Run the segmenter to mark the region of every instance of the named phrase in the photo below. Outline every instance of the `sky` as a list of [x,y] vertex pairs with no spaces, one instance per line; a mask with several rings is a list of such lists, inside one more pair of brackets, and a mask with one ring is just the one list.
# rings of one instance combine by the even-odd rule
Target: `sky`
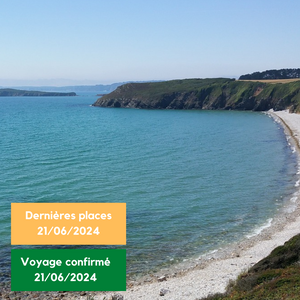
[[290,68],[299,68],[300,29],[300,1],[290,0],[152,0],[145,1],[135,0],[0,0],[0,37],[2,41],[0,49],[0,86],[27,85],[51,85],[106,84],[115,82],[161,80],[192,78],[225,77],[238,77],[243,74],[271,69]]

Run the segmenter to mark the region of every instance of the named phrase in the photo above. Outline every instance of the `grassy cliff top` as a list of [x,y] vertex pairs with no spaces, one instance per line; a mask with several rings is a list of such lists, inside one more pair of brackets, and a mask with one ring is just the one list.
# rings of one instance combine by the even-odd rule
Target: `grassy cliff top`
[[117,94],[120,94],[125,97],[129,97],[137,95],[143,98],[159,96],[159,95],[169,93],[180,93],[194,91],[198,91],[206,87],[217,85],[222,85],[235,80],[226,78],[210,78],[208,79],[189,79],[175,80],[156,82],[130,83],[119,86],[116,90],[109,94],[105,95],[106,96]]

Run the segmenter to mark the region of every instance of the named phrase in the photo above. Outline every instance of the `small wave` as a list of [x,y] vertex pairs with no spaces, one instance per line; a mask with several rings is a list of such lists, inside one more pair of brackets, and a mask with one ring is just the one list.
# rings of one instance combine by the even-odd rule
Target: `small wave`
[[290,201],[294,203],[297,201],[298,197],[295,196],[291,198]]
[[202,254],[197,258],[195,259],[198,260],[206,259],[210,259],[220,250],[218,249],[214,249],[212,250],[211,250],[203,254]]
[[258,228],[254,230],[254,232],[248,235],[245,236],[248,238],[250,238],[260,234],[263,230],[271,226],[273,219],[274,218],[269,218],[265,224]]
[[295,187],[298,187],[300,184],[300,180],[297,180],[295,184]]
[[[286,213],[291,213],[295,211],[297,207],[297,203],[299,199],[300,195],[300,191],[298,191],[292,194],[288,204],[283,207],[283,211]],[[299,179],[296,183],[296,184],[300,185],[300,181]]]

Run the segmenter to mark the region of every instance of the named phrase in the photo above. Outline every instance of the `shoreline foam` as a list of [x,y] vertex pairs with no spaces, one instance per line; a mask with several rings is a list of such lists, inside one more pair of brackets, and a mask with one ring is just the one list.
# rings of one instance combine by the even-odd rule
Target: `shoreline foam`
[[[159,279],[153,276],[152,282],[133,285],[129,284],[126,292],[119,292],[117,293],[123,295],[125,300],[146,299],[144,300],[161,299],[160,290],[165,289],[164,299],[177,300],[181,299],[192,300],[199,299],[210,294],[225,292],[227,286],[230,281],[236,279],[242,272],[246,271],[253,265],[268,255],[275,248],[283,244],[292,237],[300,232],[300,191],[299,186],[297,192],[292,195],[290,201],[295,205],[293,210],[289,211],[283,211],[264,227],[262,226],[258,234],[250,236],[241,242],[237,242],[229,248],[220,256],[211,255],[210,259],[206,259],[188,270],[183,270],[173,276],[164,276]],[[294,145],[300,159],[300,115],[295,114],[291,114],[286,111],[275,112],[271,111],[267,113],[284,127],[289,142],[289,136],[295,140]],[[111,291],[106,293],[97,293],[94,297],[95,300],[101,300],[113,294]]]

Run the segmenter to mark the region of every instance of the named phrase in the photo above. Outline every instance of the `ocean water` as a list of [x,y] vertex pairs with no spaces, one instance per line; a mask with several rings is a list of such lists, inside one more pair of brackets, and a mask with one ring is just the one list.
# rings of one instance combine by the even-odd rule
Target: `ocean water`
[[0,280],[9,280],[10,258],[10,203],[15,202],[127,202],[127,245],[118,247],[127,249],[127,271],[130,276],[153,272],[178,263],[192,256],[206,253],[253,233],[268,222],[285,203],[295,189],[297,162],[296,156],[288,145],[282,128],[263,113],[228,111],[204,111],[109,109],[89,106],[98,98],[94,96],[79,96],[75,97],[18,97],[0,98],[0,249]]

